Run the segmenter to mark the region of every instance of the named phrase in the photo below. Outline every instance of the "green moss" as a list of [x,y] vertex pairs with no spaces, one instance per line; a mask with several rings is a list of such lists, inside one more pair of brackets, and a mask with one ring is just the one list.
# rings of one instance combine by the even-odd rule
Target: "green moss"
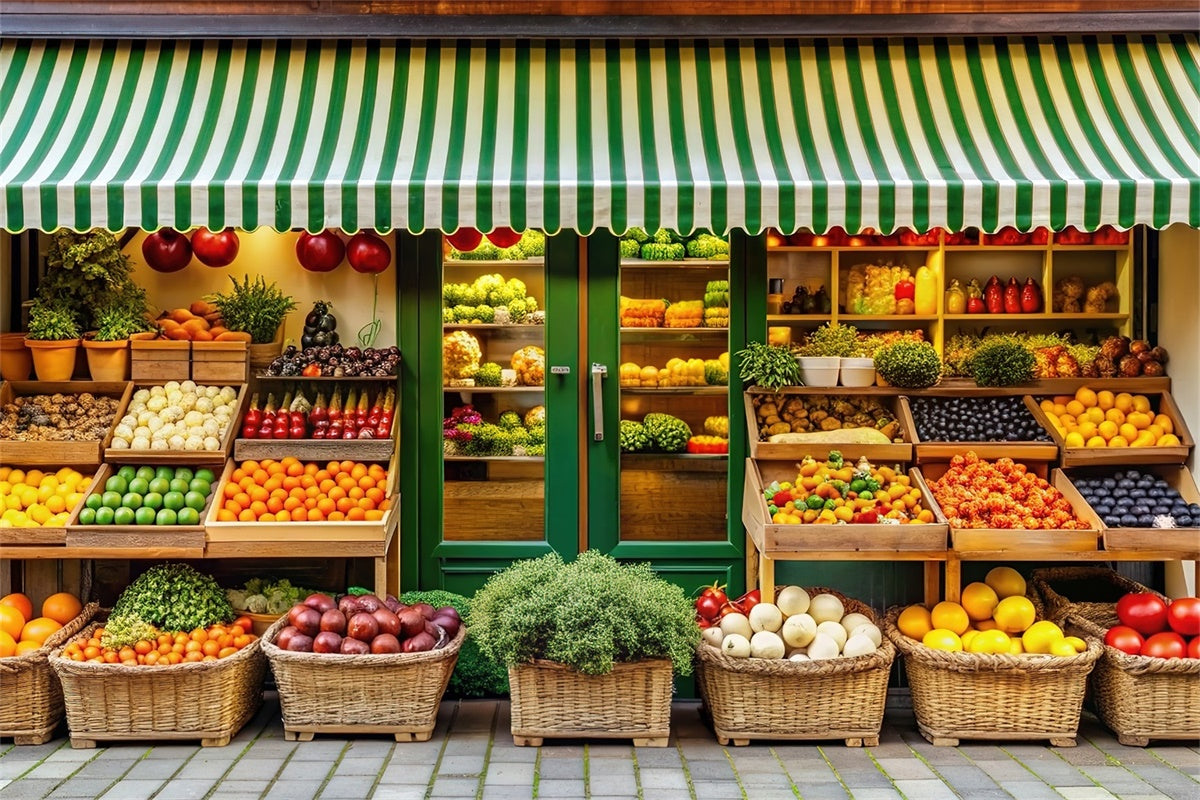
[[[481,652],[476,641],[469,634],[464,641],[447,688],[447,695],[456,698],[486,697],[507,695],[509,691],[506,668],[492,660]],[[453,606],[470,629],[470,600],[465,596],[441,590],[405,592],[399,599],[407,605],[424,602],[436,608]]]

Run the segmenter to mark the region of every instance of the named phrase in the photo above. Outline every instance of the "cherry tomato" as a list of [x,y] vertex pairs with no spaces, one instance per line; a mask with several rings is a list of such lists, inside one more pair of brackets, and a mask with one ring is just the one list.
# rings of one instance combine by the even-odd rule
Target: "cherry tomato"
[[1140,655],[1145,639],[1135,630],[1125,625],[1118,625],[1109,629],[1105,636],[1105,644],[1130,655]]
[[725,590],[725,586],[715,582],[712,585],[704,587],[701,597],[712,597],[720,604],[725,603],[728,599]]
[[1170,632],[1165,632],[1152,635],[1146,641],[1141,650],[1141,655],[1159,658],[1184,658],[1187,650],[1183,637],[1176,633]]
[[754,589],[741,596],[735,603],[744,609],[744,613],[748,613],[753,607],[761,602],[761,590]]
[[709,620],[717,618],[721,612],[721,603],[713,596],[709,595],[705,595],[698,598],[695,602],[695,606],[698,614],[704,618]]
[[1191,639],[1187,647],[1187,657],[1189,658],[1200,659],[1200,635]]
[[1188,597],[1173,600],[1167,608],[1167,621],[1171,629],[1175,632],[1185,636],[1195,636],[1200,635],[1200,598]]
[[1128,593],[1119,600],[1116,607],[1117,615],[1123,625],[1127,625],[1145,636],[1149,636],[1167,630],[1167,605],[1158,595],[1148,592]]

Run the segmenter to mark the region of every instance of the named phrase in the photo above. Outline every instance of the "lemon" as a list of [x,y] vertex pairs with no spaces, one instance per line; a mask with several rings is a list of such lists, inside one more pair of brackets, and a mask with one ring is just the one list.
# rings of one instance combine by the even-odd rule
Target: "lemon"
[[897,619],[897,627],[904,635],[920,642],[933,628],[930,611],[921,605],[913,605],[904,609]]
[[977,652],[972,649],[972,644],[974,641],[981,633],[980,631],[973,629],[969,629],[960,636],[964,651],[969,652]]
[[987,573],[984,582],[994,590],[998,597],[1002,599],[1013,596],[1024,596],[1026,592],[1026,583],[1021,574],[1011,567],[1001,566],[992,569]]
[[1048,651],[1050,655],[1058,657],[1071,657],[1077,655],[1078,653],[1072,644],[1063,639],[1059,639],[1052,642]]
[[1003,598],[996,607],[994,618],[999,629],[1009,634],[1021,634],[1035,622],[1036,613],[1032,602],[1024,597],[1015,595]]
[[967,648],[968,652],[991,654],[1002,654],[1010,652],[1010,637],[998,629],[979,633]]
[[1071,448],[1081,448],[1086,446],[1084,437],[1079,431],[1072,431],[1067,433],[1064,439],[1064,446]]
[[970,619],[965,609],[960,604],[949,601],[944,601],[937,604],[932,611],[931,619],[934,629],[943,629],[952,631],[960,637],[970,627]]
[[987,619],[975,621],[975,626],[979,631],[998,630],[998,626],[993,618],[989,618]]
[[961,604],[972,621],[977,622],[991,619],[995,608],[999,601],[999,597],[993,588],[982,582],[974,582],[967,585],[962,591]]
[[1009,647],[1009,654],[1014,655],[1020,655],[1025,653],[1022,640],[1018,637],[1010,638]]
[[923,636],[922,643],[932,649],[956,652],[961,652],[963,649],[962,641],[958,635],[953,631],[944,629],[933,629]]
[[[1052,622],[1042,620],[1031,624],[1021,637],[1026,652],[1044,654],[1052,652],[1052,647],[1057,643],[1064,641],[1064,635],[1061,629]],[[1066,645],[1074,655],[1074,647],[1069,644]]]
[[1101,436],[1095,435],[1086,440],[1085,446],[1089,448],[1102,448],[1108,446],[1108,442]]
[[1063,640],[1070,643],[1077,653],[1081,653],[1087,650],[1087,643],[1079,637],[1072,636],[1068,636]]

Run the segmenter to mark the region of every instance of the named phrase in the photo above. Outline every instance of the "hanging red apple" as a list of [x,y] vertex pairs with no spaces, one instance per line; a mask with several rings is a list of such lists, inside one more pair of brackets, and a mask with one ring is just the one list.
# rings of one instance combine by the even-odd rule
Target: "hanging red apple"
[[455,233],[446,235],[447,240],[458,252],[470,252],[477,249],[482,240],[482,234],[478,230],[470,228],[459,228]]
[[219,233],[215,233],[204,227],[200,227],[192,234],[191,241],[192,250],[198,260],[210,267],[225,267],[232,263],[238,254],[240,243],[237,235],[232,228],[226,228]]
[[502,249],[514,246],[521,240],[522,234],[517,232],[510,228],[504,227],[498,227],[486,235],[491,243],[497,247]]
[[353,236],[349,241],[346,248],[347,258],[352,268],[360,273],[375,274],[385,271],[391,260],[391,251],[386,242],[371,232],[361,231]]
[[167,273],[175,272],[187,266],[192,256],[192,249],[188,238],[174,229],[165,228],[148,235],[142,244],[143,255],[148,265],[156,271]]
[[317,272],[326,272],[334,270],[342,261],[345,255],[345,246],[340,238],[330,230],[324,230],[317,234],[302,233],[296,244],[296,253],[299,263],[307,270]]

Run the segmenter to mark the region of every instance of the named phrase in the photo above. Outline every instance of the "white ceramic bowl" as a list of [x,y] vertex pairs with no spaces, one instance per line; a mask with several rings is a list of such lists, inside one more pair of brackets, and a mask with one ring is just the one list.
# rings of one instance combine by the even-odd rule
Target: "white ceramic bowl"
[[840,384],[847,387],[864,387],[873,385],[875,378],[874,360],[870,358],[841,358],[840,363]]
[[840,359],[836,357],[797,357],[802,379],[805,386],[820,387],[837,387],[840,368]]

